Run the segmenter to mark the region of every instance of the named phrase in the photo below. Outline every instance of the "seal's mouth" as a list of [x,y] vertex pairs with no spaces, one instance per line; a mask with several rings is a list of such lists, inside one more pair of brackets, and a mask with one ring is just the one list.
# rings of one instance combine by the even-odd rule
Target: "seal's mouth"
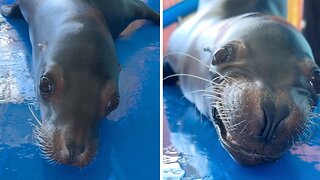
[[236,143],[234,143],[230,141],[226,138],[228,132],[227,131],[222,121],[219,116],[217,111],[215,107],[213,111],[214,118],[213,120],[217,130],[219,131],[218,135],[220,139],[220,141],[222,145],[230,154],[232,158],[241,164],[246,165],[255,165],[263,163],[270,162],[277,160],[280,158],[280,154],[268,154],[258,153],[253,151],[249,151],[244,149]]

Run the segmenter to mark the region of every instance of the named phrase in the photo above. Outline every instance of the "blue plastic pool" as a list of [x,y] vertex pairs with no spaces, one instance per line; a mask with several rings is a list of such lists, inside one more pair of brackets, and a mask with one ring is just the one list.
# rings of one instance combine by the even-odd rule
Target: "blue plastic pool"
[[[160,67],[159,58],[160,47],[159,27],[147,22],[137,29],[116,41],[117,52],[122,68],[120,79],[121,103],[118,109],[106,120],[102,121],[100,133],[100,144],[97,155],[90,165],[83,169],[62,165],[51,165],[41,157],[38,147],[33,144],[32,132],[33,128],[31,124],[37,123],[31,114],[28,105],[38,115],[37,103],[34,98],[33,81],[30,75],[31,63],[31,51],[26,22],[21,19],[5,19],[0,14],[0,176],[0,180],[13,179],[90,179],[159,179],[159,155],[160,151],[159,140],[159,103],[159,71]],[[148,4],[159,13],[160,5],[158,0],[149,0]],[[0,5],[11,2],[11,1],[0,0]]]

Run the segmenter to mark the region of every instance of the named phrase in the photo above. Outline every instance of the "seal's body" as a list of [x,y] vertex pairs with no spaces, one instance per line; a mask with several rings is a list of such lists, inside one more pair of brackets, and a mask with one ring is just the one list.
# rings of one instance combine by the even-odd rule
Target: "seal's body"
[[[213,121],[222,144],[232,157],[242,164],[251,165],[277,160],[287,149],[306,138],[310,134],[312,111],[317,102],[317,95],[319,91],[319,69],[314,61],[310,47],[302,35],[294,27],[284,20],[278,17],[259,13],[246,13],[259,10],[252,8],[263,1],[240,1],[248,6],[232,6],[233,0],[219,0],[214,2],[202,1],[197,13],[181,25],[172,35],[170,39],[167,60],[174,73],[178,74],[180,80],[179,84],[185,97],[196,105],[199,111]],[[272,8],[265,7],[263,12],[272,13]]]
[[42,121],[36,131],[36,137],[43,152],[49,159],[71,165],[82,166],[88,164],[95,153],[98,142],[98,121],[117,108],[119,103],[118,78],[120,69],[118,65],[113,39],[133,20],[141,18],[150,19],[157,23],[160,16],[141,2],[133,0],[110,0],[106,1],[92,0],[18,0],[12,5],[1,6],[1,13],[8,16],[18,16],[22,14],[28,23],[35,71],[36,88],[42,116]]

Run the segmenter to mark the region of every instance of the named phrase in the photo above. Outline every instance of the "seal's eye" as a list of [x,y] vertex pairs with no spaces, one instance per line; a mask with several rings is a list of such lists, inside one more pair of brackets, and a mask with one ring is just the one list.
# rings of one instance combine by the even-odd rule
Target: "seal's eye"
[[48,77],[44,76],[42,76],[40,80],[40,84],[39,86],[40,92],[42,96],[47,97],[51,95],[53,93],[54,89],[54,84]]
[[119,105],[120,97],[121,96],[114,96],[113,98],[109,103],[106,108],[106,113],[108,114],[115,110],[118,106]]
[[234,51],[232,46],[231,45],[227,45],[223,47],[217,51],[215,53],[212,60],[212,65],[215,65],[223,63],[229,61],[233,58]]
[[312,74],[312,76],[310,82],[311,85],[314,89],[317,94],[320,94],[320,70],[314,70]]

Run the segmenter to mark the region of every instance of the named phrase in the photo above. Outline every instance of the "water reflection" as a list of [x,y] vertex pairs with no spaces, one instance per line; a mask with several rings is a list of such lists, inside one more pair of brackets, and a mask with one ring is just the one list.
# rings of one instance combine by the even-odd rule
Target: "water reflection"
[[30,100],[35,97],[34,88],[34,83],[31,77],[29,68],[27,66],[27,56],[25,52],[25,48],[20,45],[21,43],[20,37],[15,29],[0,15],[0,68],[0,103],[21,103],[24,101]]

